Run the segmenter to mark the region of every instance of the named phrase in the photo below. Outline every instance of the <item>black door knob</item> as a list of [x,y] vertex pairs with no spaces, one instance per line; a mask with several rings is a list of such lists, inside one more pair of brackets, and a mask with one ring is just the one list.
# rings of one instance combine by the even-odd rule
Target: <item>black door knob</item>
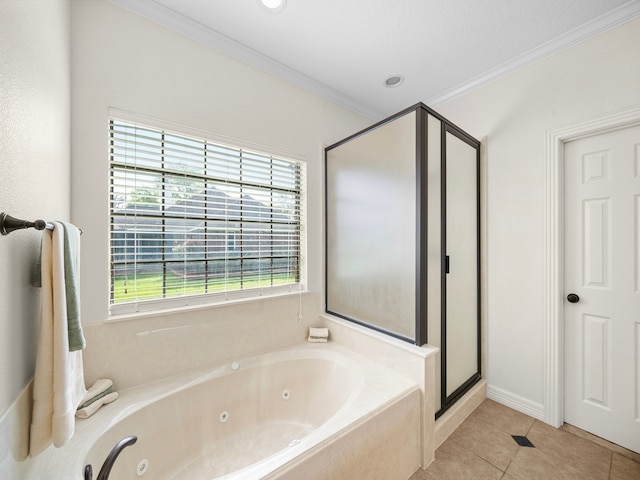
[[580,299],[578,295],[573,293],[571,293],[567,296],[567,300],[571,303],[578,303]]

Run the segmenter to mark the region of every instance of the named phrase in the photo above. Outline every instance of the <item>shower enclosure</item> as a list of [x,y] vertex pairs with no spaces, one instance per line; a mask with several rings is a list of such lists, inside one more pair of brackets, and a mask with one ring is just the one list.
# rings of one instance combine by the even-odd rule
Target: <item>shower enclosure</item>
[[428,343],[441,348],[437,363],[436,396],[436,416],[440,415],[480,379],[480,247],[479,142],[425,105],[420,103],[347,138],[325,149],[325,184],[326,312],[418,345]]

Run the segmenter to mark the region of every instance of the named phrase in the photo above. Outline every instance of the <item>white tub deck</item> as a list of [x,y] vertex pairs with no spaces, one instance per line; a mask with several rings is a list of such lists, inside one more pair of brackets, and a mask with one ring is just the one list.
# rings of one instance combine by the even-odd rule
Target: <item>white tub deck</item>
[[[256,357],[232,359],[227,364],[203,371],[138,386],[120,392],[120,398],[88,419],[77,421],[75,437],[61,449],[50,448],[34,460],[29,478],[81,479],[85,463],[93,464],[95,478],[106,455],[116,442],[128,435],[138,435],[138,442],[122,452],[112,471],[112,478],[120,480],[167,479],[211,480],[215,478],[232,479],[325,479],[353,478],[354,470],[370,464],[372,471],[367,479],[404,480],[420,465],[420,391],[414,382],[331,341],[326,344],[304,344]],[[136,476],[137,465],[144,459],[150,462],[144,477]],[[231,370],[231,362],[239,362],[238,371]],[[225,411],[228,419],[220,422]]]

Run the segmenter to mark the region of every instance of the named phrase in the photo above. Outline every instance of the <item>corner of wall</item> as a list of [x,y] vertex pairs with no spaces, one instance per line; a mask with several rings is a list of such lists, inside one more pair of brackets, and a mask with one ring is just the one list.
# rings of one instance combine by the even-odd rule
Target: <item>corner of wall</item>
[[487,393],[486,397],[541,421],[545,421],[545,410],[544,405],[530,400],[513,393],[489,384],[487,387]]

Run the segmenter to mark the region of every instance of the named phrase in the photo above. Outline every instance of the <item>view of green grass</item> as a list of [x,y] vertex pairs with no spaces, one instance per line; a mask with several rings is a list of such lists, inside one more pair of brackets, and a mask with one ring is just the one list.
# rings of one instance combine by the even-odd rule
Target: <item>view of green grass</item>
[[241,277],[211,278],[207,285],[204,278],[183,278],[167,273],[166,284],[166,294],[163,296],[163,273],[151,273],[132,276],[116,276],[112,285],[113,295],[113,302],[118,303],[176,297],[228,291],[232,291],[277,285],[283,285],[295,283],[295,276],[289,273],[275,274],[271,277],[255,275]]

